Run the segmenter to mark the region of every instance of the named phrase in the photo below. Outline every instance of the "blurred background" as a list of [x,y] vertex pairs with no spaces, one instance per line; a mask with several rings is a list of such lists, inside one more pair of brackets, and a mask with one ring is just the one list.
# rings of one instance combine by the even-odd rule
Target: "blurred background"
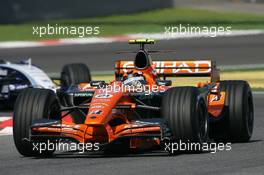
[[33,35],[32,26],[44,26],[48,24],[52,25],[67,26],[85,26],[100,27],[100,36],[109,36],[134,33],[159,33],[164,32],[164,26],[183,24],[189,24],[193,26],[225,26],[232,25],[233,29],[264,29],[264,0],[132,0],[99,0],[95,1],[79,0],[74,1],[68,0],[45,0],[47,1],[33,0],[22,1],[20,0],[10,0],[6,1],[1,1],[0,12],[0,41],[32,40],[77,37],[79,36],[66,35],[62,34],[58,35],[47,35],[40,38],[38,35]]
[[264,0],[151,0],[147,1],[137,0],[129,1],[131,0],[115,0],[111,1],[107,0],[99,0],[95,1],[79,0],[74,1],[68,0],[45,0],[47,1],[33,0],[22,1],[20,0],[9,0],[7,1],[2,1],[0,8],[0,23],[19,23],[27,21],[61,19],[76,18],[91,17],[111,15],[122,14],[126,14],[140,12],[148,10],[158,9],[172,7],[181,7],[183,6],[203,8],[219,10],[226,10],[257,13],[264,13],[263,6]]

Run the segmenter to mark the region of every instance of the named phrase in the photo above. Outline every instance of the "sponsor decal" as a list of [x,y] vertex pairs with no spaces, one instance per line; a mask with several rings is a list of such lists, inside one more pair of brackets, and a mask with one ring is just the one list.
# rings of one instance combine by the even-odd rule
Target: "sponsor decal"
[[8,71],[4,69],[0,69],[0,76],[7,76],[8,75]]
[[93,95],[93,93],[88,93],[83,92],[79,93],[74,93],[74,96],[77,97],[92,97]]
[[24,84],[19,85],[15,84],[11,84],[10,83],[9,88],[11,91],[15,90],[19,90],[24,89],[30,87],[26,84],[22,85]]
[[99,109],[103,108],[103,106],[97,105],[89,107],[92,109]]
[[101,110],[95,110],[91,112],[90,111],[89,115],[98,115],[102,114],[103,111]]
[[221,98],[221,94],[219,95],[215,95],[211,100],[211,102],[219,101]]
[[93,106],[97,106],[96,105],[104,107],[102,106],[110,106],[108,104],[102,103],[92,103]]
[[102,99],[106,98],[110,98],[114,95],[108,94],[99,94],[94,97],[96,98],[104,98]]
[[1,91],[1,93],[9,93],[9,89],[8,85],[3,85]]
[[[154,67],[157,68],[156,72],[160,74],[173,73],[188,73],[192,74],[193,73],[197,74],[202,73],[210,73],[211,71],[211,62],[209,61],[154,61],[153,64]],[[129,68],[133,68],[134,67],[134,63],[131,61],[126,61],[120,66],[122,67],[124,72],[128,72]]]
[[94,99],[93,102],[100,103],[109,102],[111,100],[109,99],[102,99],[98,98],[100,99]]

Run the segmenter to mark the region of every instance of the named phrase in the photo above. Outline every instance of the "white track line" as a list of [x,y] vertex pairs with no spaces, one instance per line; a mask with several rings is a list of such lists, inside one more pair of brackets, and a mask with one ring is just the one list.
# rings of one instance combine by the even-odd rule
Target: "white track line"
[[0,117],[0,122],[1,122],[8,120],[13,118],[11,117]]
[[253,91],[252,93],[255,95],[264,95],[264,91]]
[[0,131],[0,136],[8,135],[12,135],[13,133],[13,127],[7,127],[1,130]]
[[[101,43],[122,42],[123,42],[129,39],[144,38],[150,38],[160,40],[181,39],[209,37],[215,33],[207,34],[203,33],[189,34],[174,34],[170,35],[163,33],[140,33],[136,34],[131,34],[109,37],[99,37],[79,38],[57,39],[53,40],[39,41],[16,41],[0,42],[0,49],[13,48],[19,48],[36,47],[51,46],[70,45],[91,44]],[[218,33],[216,37],[227,37],[238,36],[255,35],[264,34],[264,30],[235,30],[228,34],[224,32],[220,33]]]
[[[160,33],[156,33],[150,34],[152,33],[147,34],[143,33],[135,34],[130,34],[127,36],[130,36],[132,38],[149,38],[162,40],[179,39],[198,38],[204,37],[209,38],[213,38],[209,36],[212,36],[216,33],[211,32],[212,33],[180,33],[170,34]],[[229,33],[223,32],[217,33],[218,34],[214,37],[229,37],[238,36],[255,35],[264,34],[264,30],[234,30]]]

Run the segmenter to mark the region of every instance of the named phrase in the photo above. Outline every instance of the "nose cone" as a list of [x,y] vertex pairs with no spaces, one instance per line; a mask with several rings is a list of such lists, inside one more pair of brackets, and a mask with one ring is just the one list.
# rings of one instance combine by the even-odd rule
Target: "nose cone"
[[121,83],[115,82],[116,83],[114,86],[114,83],[110,84],[106,89],[98,89],[94,94],[92,101],[91,101],[89,110],[87,115],[86,118],[85,124],[92,125],[104,125],[111,119],[112,111],[112,110],[116,105],[123,94],[120,90],[116,88],[117,85],[121,85]]

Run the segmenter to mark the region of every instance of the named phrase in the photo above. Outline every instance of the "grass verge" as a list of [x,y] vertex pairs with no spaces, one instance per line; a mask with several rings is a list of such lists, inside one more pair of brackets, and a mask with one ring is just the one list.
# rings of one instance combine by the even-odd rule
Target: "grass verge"
[[73,37],[75,35],[47,35],[41,38],[36,35],[33,35],[33,26],[47,26],[47,24],[53,25],[58,24],[58,26],[100,26],[100,32],[99,36],[117,35],[131,33],[145,33],[158,32],[162,33],[165,31],[164,26],[176,26],[180,24],[190,24],[190,26],[230,26],[234,29],[264,29],[264,15],[248,14],[244,13],[222,12],[217,12],[199,9],[181,8],[169,8],[167,9],[150,11],[136,14],[112,16],[91,18],[76,19],[58,20],[39,22],[32,22],[23,24],[11,25],[0,25],[0,41],[23,40],[32,40],[49,39]]

